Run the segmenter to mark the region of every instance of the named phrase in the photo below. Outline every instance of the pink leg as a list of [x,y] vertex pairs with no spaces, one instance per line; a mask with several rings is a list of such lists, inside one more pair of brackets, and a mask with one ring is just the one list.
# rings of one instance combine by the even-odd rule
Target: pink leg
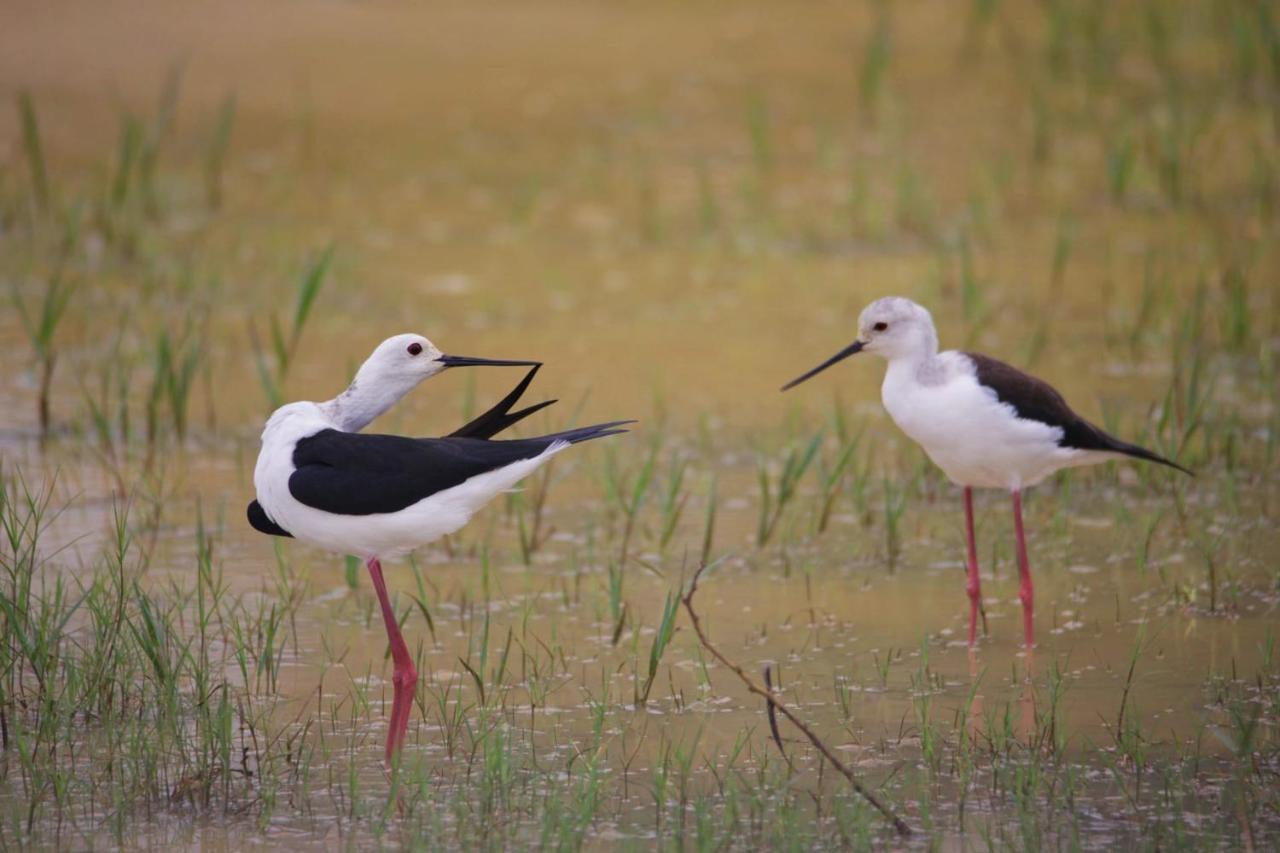
[[380,563],[376,557],[368,560],[368,567],[372,582],[378,597],[387,633],[394,666],[393,681],[393,702],[385,754],[386,761],[389,766],[404,740],[417,682],[417,673],[403,638],[388,596]]
[[970,648],[976,644],[976,628],[980,605],[980,582],[975,537],[971,487],[964,487],[965,524],[967,541],[967,591],[970,601],[970,614],[968,641]]
[[1029,568],[1029,563],[1023,523],[1021,497],[1020,490],[1015,489],[1012,493],[1020,577],[1020,598],[1023,606],[1025,643],[1028,648],[1033,647],[1033,586]]

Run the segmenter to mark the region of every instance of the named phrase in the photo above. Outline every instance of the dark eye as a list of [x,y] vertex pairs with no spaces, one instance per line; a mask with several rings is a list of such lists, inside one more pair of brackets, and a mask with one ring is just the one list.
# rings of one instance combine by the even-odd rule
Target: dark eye
[[879,332],[885,331],[888,327],[888,324],[884,322],[878,322],[873,325],[873,330]]
[[421,343],[415,342],[410,344],[407,348],[408,353],[412,356],[417,356],[422,352],[423,348]]

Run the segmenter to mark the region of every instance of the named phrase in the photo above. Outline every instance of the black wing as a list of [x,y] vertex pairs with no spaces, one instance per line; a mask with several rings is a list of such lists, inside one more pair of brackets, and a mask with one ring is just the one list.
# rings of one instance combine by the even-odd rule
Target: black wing
[[252,500],[247,507],[247,515],[250,525],[257,530],[268,535],[288,537],[292,538],[292,534],[274,522],[266,513],[264,509],[257,500]]
[[964,353],[974,365],[979,383],[995,392],[1000,402],[1010,405],[1020,418],[1037,421],[1061,429],[1063,434],[1058,444],[1062,447],[1085,450],[1094,450],[1119,453],[1169,466],[1189,474],[1189,470],[1145,448],[1117,439],[1078,415],[1073,411],[1059,392],[1047,383],[996,359],[977,353]]
[[399,511],[431,495],[460,484],[477,475],[537,456],[558,440],[576,443],[622,432],[618,427],[631,421],[620,421],[579,428],[535,438],[494,442],[470,437],[415,438],[387,435],[350,433],[327,429],[298,441],[292,458],[296,469],[289,479],[290,494],[301,503],[316,509],[344,515],[365,515]]
[[514,412],[509,411],[528,387],[541,365],[534,365],[511,392],[490,409],[452,433],[448,437],[463,437],[487,439],[509,428],[517,422],[550,405],[557,400],[547,400]]

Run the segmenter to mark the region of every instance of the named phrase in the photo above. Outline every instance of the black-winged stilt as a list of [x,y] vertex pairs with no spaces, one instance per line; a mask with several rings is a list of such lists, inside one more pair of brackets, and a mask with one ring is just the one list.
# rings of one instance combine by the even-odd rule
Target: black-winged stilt
[[1059,393],[1047,383],[999,361],[980,354],[955,351],[939,352],[937,333],[929,311],[909,299],[888,296],[871,303],[859,317],[857,340],[818,366],[782,387],[785,391],[846,358],[863,351],[880,355],[888,362],[882,387],[882,402],[896,424],[917,443],[954,483],[963,487],[967,546],[968,593],[970,600],[969,645],[975,644],[980,598],[980,585],[973,523],[972,488],[1006,488],[1012,493],[1026,645],[1033,645],[1033,591],[1022,519],[1021,492],[1061,469],[1092,464],[1126,456],[1160,463],[1187,473],[1187,469],[1144,448],[1117,439],[1074,413]]
[[[348,388],[329,402],[294,402],[277,409],[266,423],[254,475],[257,499],[248,505],[248,520],[255,529],[271,535],[289,536],[324,549],[365,558],[379,600],[393,659],[393,703],[385,755],[389,764],[405,737],[417,676],[388,597],[379,560],[403,554],[461,528],[481,506],[522,479],[571,444],[619,433],[628,421],[615,421],[527,439],[491,441],[493,435],[555,401],[546,401],[515,412],[509,411],[533,378],[541,363],[444,355],[426,337],[404,333],[383,341],[358,371]],[[422,381],[450,367],[479,365],[531,366],[518,386],[494,407],[445,438],[419,438],[358,433]]]

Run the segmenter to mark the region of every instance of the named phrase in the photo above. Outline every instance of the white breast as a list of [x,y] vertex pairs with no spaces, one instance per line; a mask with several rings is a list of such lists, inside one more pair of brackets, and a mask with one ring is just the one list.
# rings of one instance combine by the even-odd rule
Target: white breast
[[1018,417],[1013,407],[999,402],[994,392],[980,385],[967,358],[957,352],[940,353],[929,381],[922,381],[915,365],[891,363],[882,386],[882,400],[891,417],[906,434],[922,446],[928,456],[955,484],[974,487],[1017,489],[1034,485],[1056,470],[1079,463],[1082,452],[1060,447],[1061,429]]

